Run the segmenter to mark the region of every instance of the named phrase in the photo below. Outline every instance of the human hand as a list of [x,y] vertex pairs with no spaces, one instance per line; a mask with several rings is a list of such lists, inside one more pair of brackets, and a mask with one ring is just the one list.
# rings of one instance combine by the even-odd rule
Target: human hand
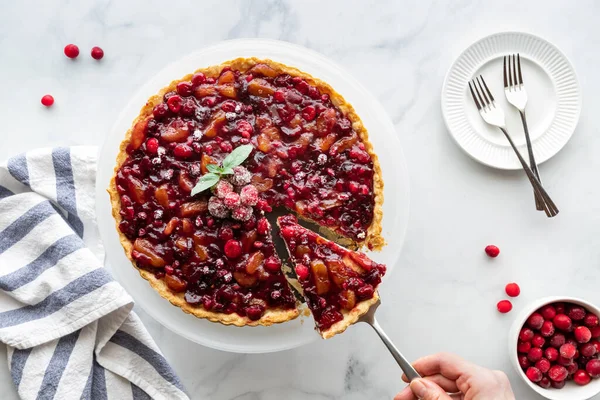
[[[453,399],[474,400],[515,400],[509,380],[504,372],[490,370],[467,361],[456,355],[448,353],[438,353],[420,359],[413,363],[414,367],[424,379],[414,379],[402,392],[395,395],[394,400],[413,400],[417,399],[430,400],[449,400]],[[409,382],[404,374],[402,380]],[[446,393],[455,393],[450,396]]]

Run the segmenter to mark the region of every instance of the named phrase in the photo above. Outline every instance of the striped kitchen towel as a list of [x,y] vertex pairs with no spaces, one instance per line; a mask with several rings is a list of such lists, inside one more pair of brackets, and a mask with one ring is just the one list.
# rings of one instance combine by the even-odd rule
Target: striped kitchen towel
[[179,380],[134,312],[132,299],[102,266],[103,253],[94,219],[94,192],[97,148],[92,147],[74,147],[35,150],[12,158],[0,166],[0,341],[8,345],[8,362],[13,381],[21,399],[188,399]]

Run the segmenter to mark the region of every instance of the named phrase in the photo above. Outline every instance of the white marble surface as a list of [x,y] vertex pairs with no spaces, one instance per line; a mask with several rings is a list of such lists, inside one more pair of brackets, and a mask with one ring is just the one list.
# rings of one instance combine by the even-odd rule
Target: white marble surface
[[[411,177],[411,211],[408,233],[400,264],[382,289],[381,324],[410,359],[442,350],[452,351],[488,367],[507,371],[518,399],[538,399],[513,372],[507,356],[506,334],[516,312],[537,297],[563,294],[576,295],[600,304],[600,279],[598,237],[600,230],[600,186],[595,183],[600,165],[600,136],[597,129],[597,111],[600,107],[600,54],[599,3],[590,0],[574,2],[505,0],[493,3],[488,1],[288,1],[70,1],[48,0],[3,2],[0,13],[0,111],[1,159],[36,146],[101,144],[114,119],[136,89],[167,63],[207,44],[238,37],[263,37],[290,41],[321,52],[347,68],[380,99],[392,117],[405,150]],[[483,35],[504,30],[522,30],[537,34],[556,44],[572,61],[583,86],[584,106],[577,132],[561,153],[540,168],[546,186],[563,212],[556,219],[548,220],[533,210],[533,200],[524,174],[493,171],[467,158],[448,136],[440,113],[439,96],[444,73],[461,50]],[[278,354],[254,355],[230,354],[204,348],[174,335],[140,311],[141,317],[194,399],[389,399],[403,387],[399,369],[373,332],[366,326],[356,326],[342,336]],[[517,280],[523,289],[512,314],[501,316],[495,310],[495,303],[503,297],[503,285]],[[0,391],[3,399],[16,398],[6,366],[0,362]],[[76,42],[83,54],[73,63],[61,54],[64,44]],[[491,261],[482,254],[487,243],[499,244],[503,254]],[[100,64],[88,56],[90,47],[100,44],[107,54]],[[38,102],[44,93],[53,93],[57,102],[51,110],[44,109]]]

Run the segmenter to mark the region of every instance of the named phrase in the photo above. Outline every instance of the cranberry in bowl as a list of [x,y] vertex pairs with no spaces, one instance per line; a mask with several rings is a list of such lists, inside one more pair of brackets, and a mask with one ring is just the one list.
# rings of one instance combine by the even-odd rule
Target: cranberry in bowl
[[600,393],[600,324],[598,320],[600,308],[584,300],[571,297],[547,297],[535,301],[524,308],[514,321],[509,334],[509,357],[518,374],[534,391],[548,399],[555,400],[568,400],[589,399]]

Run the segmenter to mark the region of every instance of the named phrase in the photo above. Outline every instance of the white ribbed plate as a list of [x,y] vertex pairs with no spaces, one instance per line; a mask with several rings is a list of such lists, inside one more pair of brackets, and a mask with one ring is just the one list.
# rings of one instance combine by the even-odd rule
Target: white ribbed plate
[[521,119],[517,110],[505,100],[503,84],[503,56],[520,53],[523,79],[528,96],[526,111],[529,130],[537,164],[547,160],[560,151],[573,134],[579,118],[581,107],[581,92],[574,69],[562,52],[545,40],[527,33],[507,32],[492,35],[475,42],[458,57],[447,73],[442,90],[441,102],[444,119],[450,133],[460,147],[476,160],[491,167],[509,170],[522,168],[509,144],[499,129],[486,124],[479,115],[468,89],[468,81],[479,74],[483,75],[498,105],[505,110],[507,128],[522,155],[527,159],[527,152]]

